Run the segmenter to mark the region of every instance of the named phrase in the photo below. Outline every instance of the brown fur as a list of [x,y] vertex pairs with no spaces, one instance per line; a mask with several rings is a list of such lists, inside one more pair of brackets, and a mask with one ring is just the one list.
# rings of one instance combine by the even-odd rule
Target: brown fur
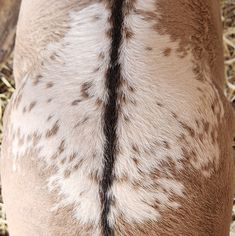
[[[37,148],[30,147],[21,159],[21,164],[27,172],[20,173],[15,175],[4,175],[8,177],[4,181],[10,183],[6,186],[5,184],[3,194],[9,204],[14,203],[14,206],[6,205],[8,212],[8,220],[10,227],[11,236],[32,236],[32,232],[37,233],[37,235],[44,235],[45,229],[47,227],[47,235],[52,236],[56,235],[61,236],[67,235],[74,236],[90,236],[93,226],[91,225],[82,225],[73,218],[73,206],[60,208],[56,213],[48,211],[54,203],[58,201],[58,193],[54,192],[48,194],[47,189],[38,186],[44,186],[47,179],[57,169],[48,169],[43,166],[39,166],[36,160],[39,152]],[[4,165],[3,176],[5,172],[10,172],[12,167],[12,161],[8,159],[6,162],[2,163]],[[20,197],[14,194],[17,192],[21,192],[22,187],[24,190]],[[69,170],[65,172],[66,177],[70,174]],[[31,219],[30,222],[24,219]],[[34,193],[32,195],[32,189],[34,189]],[[37,199],[33,197],[37,195]],[[22,222],[18,222],[20,218]]]
[[[155,0],[153,9],[146,11],[137,8],[137,0],[125,0],[123,15],[128,19],[137,14],[140,25],[144,31],[153,33],[153,39],[160,38],[159,43],[152,40],[151,35],[142,38],[137,25],[126,24],[123,28],[123,43],[127,48],[119,52],[130,60],[122,66],[123,74],[118,92],[118,110],[119,118],[117,126],[118,140],[117,157],[114,175],[113,187],[110,191],[111,211],[115,235],[120,236],[227,236],[231,219],[233,171],[231,140],[235,130],[233,110],[223,95],[222,86],[224,81],[222,60],[221,29],[217,7],[215,0]],[[17,42],[15,62],[16,67],[17,93],[8,107],[5,116],[3,163],[4,168],[2,172],[4,187],[3,191],[12,236],[31,236],[31,231],[43,235],[46,231],[48,236],[61,235],[92,235],[96,226],[99,230],[100,225],[84,224],[75,219],[74,212],[82,204],[62,206],[55,212],[49,211],[54,203],[67,198],[59,194],[59,183],[52,183],[56,190],[48,193],[46,185],[52,174],[68,183],[67,194],[77,181],[69,185],[70,178],[81,174],[85,183],[95,189],[101,178],[102,162],[92,162],[102,159],[102,152],[98,149],[103,146],[100,120],[106,100],[106,93],[95,90],[103,87],[92,76],[99,75],[100,81],[108,66],[104,46],[95,56],[99,62],[91,70],[91,79],[85,81],[81,78],[76,77],[76,81],[83,81],[74,89],[69,87],[71,79],[65,82],[53,80],[55,71],[50,74],[49,66],[53,63],[58,64],[60,57],[57,52],[44,53],[45,46],[49,43],[59,42],[70,29],[68,25],[68,16],[71,9],[79,11],[92,3],[102,2],[109,11],[114,0],[72,1],[69,5],[62,1],[60,7],[56,6],[52,16],[48,17],[47,9],[38,15],[37,7],[48,6],[48,1],[30,0],[27,18],[47,27],[39,29],[34,24],[30,27],[20,20],[18,25],[21,29]],[[142,219],[136,208],[131,213],[130,219],[125,218],[127,214],[121,205],[135,198],[155,191],[169,198],[168,205],[156,198],[151,204],[151,196],[146,201],[138,198],[134,207],[143,206],[156,210],[160,215],[159,219],[151,220]],[[27,134],[17,126],[16,117],[23,114],[24,127],[27,127],[27,116],[35,121],[41,106],[45,106],[45,116],[40,116],[43,126],[32,123],[34,132]],[[177,195],[174,191],[159,183],[161,178],[176,181],[171,188],[180,188],[181,183],[184,187],[184,196]],[[184,65],[191,73],[191,78],[186,78],[185,74],[174,76],[176,66],[188,59]],[[54,95],[45,98],[43,105],[29,94],[32,87],[39,96],[45,91]],[[72,99],[63,100],[55,95],[64,90],[74,95]],[[103,30],[108,44],[112,36],[112,32],[108,27]],[[25,83],[21,84],[23,77],[30,72],[28,87],[24,90]],[[13,163],[12,157],[17,158],[17,163],[21,170],[12,171]],[[134,79],[137,66],[147,70]],[[102,18],[96,11],[90,21],[94,23]],[[159,74],[151,74],[157,59]],[[168,87],[174,93],[165,95],[161,89]],[[135,41],[142,40],[138,47],[128,48]],[[19,108],[20,112],[13,112],[12,120],[7,124],[11,111]],[[42,157],[42,148],[52,145],[48,155],[44,149]],[[90,205],[88,201],[82,216],[91,212],[85,210]],[[214,148],[219,151],[206,153],[207,149]],[[172,42],[164,42],[164,36],[168,36]],[[171,203],[179,203],[179,208],[172,207]],[[78,192],[80,196],[87,196],[85,191]],[[95,203],[99,212],[100,198]],[[51,166],[47,166],[43,159],[48,160]],[[98,222],[100,215],[93,212]],[[42,37],[32,37],[32,34],[40,34]],[[21,192],[23,201],[16,194]],[[107,17],[107,26],[112,18]],[[11,148],[19,151],[13,154]],[[181,103],[187,105],[182,110]],[[181,159],[176,159],[176,155],[181,155]],[[120,192],[115,197],[115,189]],[[63,44],[61,51],[68,46]],[[22,145],[26,150],[21,153]],[[98,165],[89,169],[94,163]],[[177,168],[180,163],[183,169]],[[131,176],[132,171],[138,173]],[[59,109],[53,109],[59,104]],[[78,200],[78,194],[73,199]],[[63,89],[59,85],[66,85]],[[81,149],[87,145],[88,149]],[[45,74],[49,77],[47,82]],[[129,170],[128,165],[133,169]]]

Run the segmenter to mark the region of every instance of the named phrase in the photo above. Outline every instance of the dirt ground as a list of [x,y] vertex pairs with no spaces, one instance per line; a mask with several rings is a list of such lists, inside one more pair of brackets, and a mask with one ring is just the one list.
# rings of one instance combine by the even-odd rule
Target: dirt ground
[[[229,100],[233,103],[235,108],[235,0],[221,0],[221,11],[222,15],[221,15],[224,27],[224,32],[223,36],[224,42],[224,54],[225,70],[226,80],[225,93]],[[2,133],[2,117],[6,106],[9,100],[14,89],[14,84],[12,74],[12,54],[3,62],[5,63],[0,64],[0,143],[1,145]],[[3,209],[2,199],[0,193],[0,236],[8,236],[7,229],[7,223]],[[234,199],[233,218],[233,222],[231,226],[231,236],[235,236],[235,201]],[[1,50],[1,44],[0,47]]]

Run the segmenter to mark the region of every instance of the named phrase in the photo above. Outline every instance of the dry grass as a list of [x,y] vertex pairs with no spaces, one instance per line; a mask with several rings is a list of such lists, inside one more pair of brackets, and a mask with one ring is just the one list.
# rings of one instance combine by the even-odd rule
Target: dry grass
[[[12,55],[4,64],[0,64],[0,118],[2,122],[2,117],[4,112],[4,110],[14,90],[14,82],[12,72]],[[0,134],[2,134],[2,123],[1,121],[0,124]],[[2,135],[0,135],[0,145],[2,140]]]
[[[225,64],[226,85],[225,90],[226,95],[231,102],[235,103],[235,0],[221,0],[222,18],[224,25],[224,36],[223,34],[224,42]],[[14,90],[14,85],[12,73],[12,55],[4,64],[0,64],[0,121],[2,120],[3,113],[6,106]],[[9,235],[7,233],[7,226],[2,207],[2,200],[0,194],[0,235],[3,236]],[[0,123],[0,144],[2,137],[2,121]],[[233,216],[234,224],[234,230],[235,228],[235,204],[234,206]]]
[[224,42],[225,64],[225,73],[227,81],[225,92],[229,100],[234,102],[235,96],[235,1],[233,0],[224,0],[222,1],[221,2],[222,14],[222,18],[224,26],[224,32],[223,36]]

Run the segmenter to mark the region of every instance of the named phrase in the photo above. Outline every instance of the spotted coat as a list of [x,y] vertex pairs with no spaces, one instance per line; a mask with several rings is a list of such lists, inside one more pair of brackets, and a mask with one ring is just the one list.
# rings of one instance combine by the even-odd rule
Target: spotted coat
[[3,191],[11,236],[114,236],[200,236],[228,236],[232,202],[233,182],[232,139],[234,132],[234,114],[223,94],[223,74],[221,30],[217,0],[73,0],[23,0],[18,24],[14,62],[16,90],[7,108],[4,119],[4,135],[1,164]]

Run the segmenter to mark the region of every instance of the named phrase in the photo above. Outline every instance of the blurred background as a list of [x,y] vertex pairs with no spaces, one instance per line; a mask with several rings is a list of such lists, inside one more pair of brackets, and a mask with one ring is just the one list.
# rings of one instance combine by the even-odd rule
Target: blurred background
[[[16,24],[21,0],[0,0],[0,144],[1,146],[2,134],[2,117],[6,106],[11,96],[14,91],[14,83],[12,73],[12,62]],[[235,108],[235,0],[221,0],[221,16],[224,28],[223,36],[224,44],[224,51],[225,73],[226,78],[225,93],[228,99],[232,102]],[[0,187],[0,236],[8,236],[7,227],[7,223],[4,211],[4,207],[2,202],[1,191],[1,184]],[[234,200],[233,218],[233,222],[231,226],[231,236],[235,236],[235,202]]]

